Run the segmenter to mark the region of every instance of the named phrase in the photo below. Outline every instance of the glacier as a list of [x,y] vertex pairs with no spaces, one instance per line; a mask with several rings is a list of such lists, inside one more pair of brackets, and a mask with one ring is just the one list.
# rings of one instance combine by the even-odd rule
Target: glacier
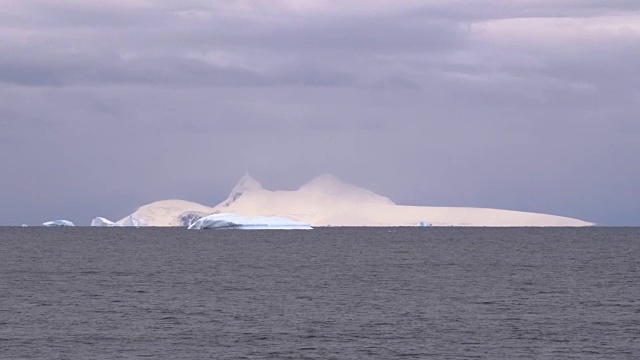
[[245,229],[249,230],[270,229],[299,230],[308,230],[313,229],[309,224],[295,221],[286,218],[261,216],[253,217],[246,217],[235,214],[217,214],[204,217],[196,221],[187,228],[197,230],[214,228],[223,229]]
[[110,227],[115,226],[115,223],[105,218],[101,217],[97,217],[93,219],[92,218],[91,225],[89,226],[96,227]]
[[73,227],[74,225],[71,221],[65,220],[55,220],[53,221],[44,222],[42,225],[42,226],[49,227]]

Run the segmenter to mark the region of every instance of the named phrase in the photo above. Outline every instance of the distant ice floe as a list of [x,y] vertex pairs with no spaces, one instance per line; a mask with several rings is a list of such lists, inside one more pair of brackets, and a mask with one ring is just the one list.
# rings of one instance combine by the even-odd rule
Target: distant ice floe
[[71,221],[65,220],[56,220],[52,221],[44,222],[42,225],[46,227],[73,227],[74,225]]
[[92,218],[91,225],[93,227],[110,227],[115,226],[115,223],[105,218],[101,217],[97,217],[93,219]]
[[262,216],[254,217],[245,217],[235,214],[216,214],[203,217],[189,226],[189,229],[196,229],[196,230],[217,228],[220,229],[249,229],[247,230],[269,229],[306,230],[313,229],[309,224],[295,221],[289,219],[278,217],[266,217]]

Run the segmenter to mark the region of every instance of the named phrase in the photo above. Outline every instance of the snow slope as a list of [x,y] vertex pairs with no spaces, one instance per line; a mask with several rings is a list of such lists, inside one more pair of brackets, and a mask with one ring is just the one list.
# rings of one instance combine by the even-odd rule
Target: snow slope
[[128,222],[131,216],[146,222],[148,226],[182,226],[187,227],[194,221],[188,222],[182,222],[189,219],[199,218],[212,213],[212,208],[197,203],[181,200],[164,200],[151,203],[140,207],[132,214],[118,221],[116,224],[122,226]]

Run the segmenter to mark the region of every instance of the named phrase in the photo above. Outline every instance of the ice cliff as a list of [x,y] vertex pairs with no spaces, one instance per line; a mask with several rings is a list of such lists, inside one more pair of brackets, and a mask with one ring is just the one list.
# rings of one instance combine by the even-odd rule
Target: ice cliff
[[71,221],[65,220],[54,220],[52,221],[44,222],[42,225],[46,227],[73,227],[74,225]]
[[235,214],[216,214],[204,217],[193,223],[189,228],[198,230],[205,229],[246,229],[250,230],[263,229],[306,230],[313,229],[309,224],[298,222],[292,220],[279,217],[267,217],[263,216],[251,217],[245,217]]

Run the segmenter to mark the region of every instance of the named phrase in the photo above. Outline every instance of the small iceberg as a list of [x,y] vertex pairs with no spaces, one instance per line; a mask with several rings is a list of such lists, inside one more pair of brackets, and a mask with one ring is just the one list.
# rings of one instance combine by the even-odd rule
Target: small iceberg
[[308,224],[294,221],[289,219],[278,217],[267,217],[263,216],[253,217],[246,217],[235,214],[216,214],[203,217],[195,222],[187,228],[196,230],[217,228],[218,229],[244,229],[248,230],[271,229],[298,230],[309,230],[313,228]]
[[130,215],[122,222],[121,226],[128,227],[147,227],[148,225],[147,221],[144,220],[139,218],[134,215]]
[[425,221],[421,221],[416,225],[419,227],[431,227],[432,225],[432,223],[424,222]]
[[56,220],[52,221],[44,222],[42,225],[46,227],[73,227],[74,225],[71,221],[65,220]]
[[105,218],[101,217],[97,217],[93,219],[92,218],[91,225],[89,226],[96,227],[110,227],[115,226],[115,223]]

